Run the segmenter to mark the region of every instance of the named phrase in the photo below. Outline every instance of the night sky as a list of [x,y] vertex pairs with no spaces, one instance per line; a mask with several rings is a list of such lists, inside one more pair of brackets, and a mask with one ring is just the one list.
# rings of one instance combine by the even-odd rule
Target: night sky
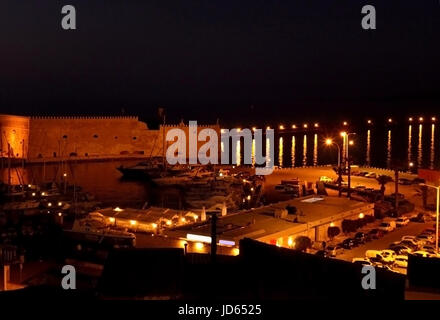
[[[369,1],[346,0],[262,1],[172,0],[144,1],[2,0],[0,4],[0,113],[51,115],[70,114],[119,115],[124,110],[125,114],[136,115],[147,121],[155,120],[158,107],[164,107],[170,122],[177,122],[181,118],[213,123],[218,118],[224,123],[245,125],[290,119],[319,120],[339,117],[405,115],[412,112],[431,112],[440,111],[440,4],[438,0],[409,1],[403,0]],[[361,27],[361,7],[367,4],[375,5],[377,12],[377,30],[364,31]],[[75,5],[77,12],[77,30],[61,30],[61,7],[68,4]]]

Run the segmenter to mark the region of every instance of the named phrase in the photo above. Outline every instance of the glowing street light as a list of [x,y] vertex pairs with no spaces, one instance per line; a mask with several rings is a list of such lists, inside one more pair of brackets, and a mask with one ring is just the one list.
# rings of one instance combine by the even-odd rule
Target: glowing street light
[[434,123],[436,121],[436,117],[432,117],[431,119]]
[[348,126],[348,122],[346,121],[344,121],[343,124],[343,126]]
[[295,125],[296,124],[292,125],[292,129],[296,129],[298,127]]
[[413,120],[413,118],[411,116],[409,119],[409,122],[412,122]]
[[308,124],[304,124],[303,126],[305,129],[308,128]]
[[318,128],[319,126],[318,122],[317,124],[316,122],[314,125],[315,128]]
[[284,126],[282,125],[280,125],[279,128],[280,130],[284,130]]
[[367,120],[367,122],[368,124],[372,124],[372,120],[368,119],[370,120]]
[[350,140],[349,143],[349,145],[353,146],[354,145],[354,141],[352,140]]
[[424,120],[423,116],[422,118],[421,116],[419,119],[420,122],[423,122]]
[[340,159],[341,154],[341,150],[339,144],[338,144],[331,139],[329,138],[328,138],[325,140],[325,144],[328,146],[335,145],[337,147],[338,151],[338,168],[340,168],[341,158]]
[[392,123],[393,122],[392,118],[389,118],[388,121],[388,123]]

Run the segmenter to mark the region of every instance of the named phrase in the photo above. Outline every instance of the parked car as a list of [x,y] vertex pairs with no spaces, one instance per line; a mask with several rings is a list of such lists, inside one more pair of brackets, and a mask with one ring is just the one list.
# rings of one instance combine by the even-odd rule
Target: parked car
[[366,189],[366,187],[362,185],[357,185],[354,189],[354,190],[359,191],[365,191]]
[[408,266],[408,256],[406,255],[397,255],[394,262],[395,266],[402,268],[407,268]]
[[436,234],[436,230],[435,229],[431,229],[429,228],[424,230],[423,230],[422,234],[430,234],[434,235]]
[[350,238],[343,240],[341,244],[342,248],[349,250],[353,248],[355,245],[355,243],[353,239]]
[[395,253],[399,255],[412,253],[413,251],[413,249],[408,246],[401,244],[391,244],[389,247],[389,249],[394,251]]
[[324,250],[320,250],[316,252],[315,255],[318,256],[325,258],[328,257],[328,252]]
[[368,265],[372,265],[372,264],[368,259],[362,258],[353,258],[352,261],[353,264],[362,265],[360,266]]
[[403,240],[399,242],[395,243],[398,245],[403,245],[410,248],[412,249],[410,250],[417,251],[419,247],[419,244],[416,242],[408,239],[409,240]]
[[431,253],[429,254],[434,254],[436,253],[435,246],[433,245],[425,245],[421,247],[421,250],[424,251]]
[[321,176],[319,179],[319,181],[326,183],[332,183],[333,181],[333,179],[329,177],[325,176]]
[[343,253],[344,252],[344,248],[340,245],[329,245],[326,249],[328,256],[332,257],[336,257],[338,255]]
[[416,177],[418,178],[414,178],[412,181],[412,184],[422,184],[426,183],[426,180],[422,178]]
[[420,213],[416,216],[411,218],[410,221],[413,222],[424,223],[428,220],[427,219],[423,213]]
[[374,172],[370,172],[365,175],[366,178],[370,178],[374,179],[377,178],[377,174]]
[[434,236],[426,234],[421,234],[417,236],[416,239],[418,242],[419,243],[423,245],[430,244],[432,244],[434,241]]
[[401,239],[402,241],[405,240],[409,240],[414,241],[415,245],[416,243],[416,236],[411,236],[405,235],[407,236],[403,236]]
[[412,180],[405,178],[399,178],[399,184],[404,185],[410,185],[412,184]]
[[385,249],[387,250],[382,250],[381,253],[384,259],[384,262],[389,263],[390,263],[394,262],[396,255],[396,254],[393,250]]
[[369,236],[373,239],[378,239],[384,235],[384,232],[381,230],[374,228],[376,229],[371,229],[368,233]]
[[355,239],[361,244],[363,244],[369,241],[371,241],[371,237],[370,237],[366,234],[362,232],[358,232],[357,234],[356,232],[354,239]]
[[398,227],[402,227],[408,225],[410,221],[409,220],[407,217],[400,217],[396,219],[396,226]]
[[431,254],[430,253],[425,251],[419,250],[420,251],[416,251],[412,253],[414,255],[420,257],[422,257],[426,258],[431,256]]
[[379,225],[379,229],[386,232],[390,232],[396,229],[396,225],[395,221],[384,221]]
[[379,262],[389,264],[393,263],[395,258],[396,254],[394,251],[390,250],[367,250],[365,254],[366,258],[373,262]]

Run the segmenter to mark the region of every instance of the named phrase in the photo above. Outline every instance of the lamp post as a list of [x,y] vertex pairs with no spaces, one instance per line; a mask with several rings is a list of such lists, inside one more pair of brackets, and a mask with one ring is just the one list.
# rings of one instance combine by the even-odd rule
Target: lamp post
[[438,248],[439,230],[439,218],[440,200],[440,186],[436,186],[425,184],[421,184],[419,185],[424,186],[436,189],[436,237],[435,239],[436,253],[438,253]]
[[341,162],[341,149],[339,145],[331,139],[327,139],[325,143],[329,146],[334,145],[337,147],[338,153],[338,187],[339,197],[341,197],[342,191],[342,184],[341,186],[342,181]]
[[351,133],[341,132],[341,136],[343,137],[344,149],[345,149],[344,162],[344,170],[347,169],[347,180],[348,186],[347,197],[350,198],[351,196],[351,166],[349,158],[349,145],[351,144],[349,140],[350,135],[356,135],[356,133]]

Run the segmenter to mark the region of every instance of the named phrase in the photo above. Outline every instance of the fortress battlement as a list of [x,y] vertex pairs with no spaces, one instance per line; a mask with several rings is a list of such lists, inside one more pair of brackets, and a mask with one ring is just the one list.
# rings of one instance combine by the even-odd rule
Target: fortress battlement
[[132,120],[137,121],[139,120],[137,116],[31,116],[30,119],[33,120]]

